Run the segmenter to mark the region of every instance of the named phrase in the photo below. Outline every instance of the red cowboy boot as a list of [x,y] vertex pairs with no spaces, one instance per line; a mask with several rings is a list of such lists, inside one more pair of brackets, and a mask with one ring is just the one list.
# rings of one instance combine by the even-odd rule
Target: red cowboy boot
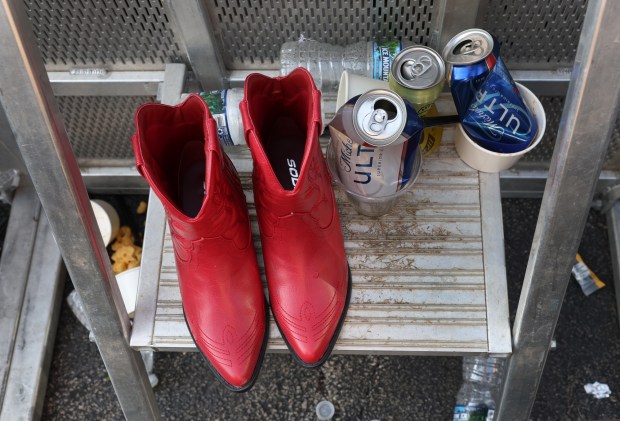
[[216,124],[202,98],[191,94],[186,101],[174,107],[160,104],[145,104],[138,109],[135,117],[136,133],[132,140],[138,169],[164,205],[172,239],[185,318],[194,341],[217,378],[230,389],[240,392],[249,389],[256,379],[263,359],[267,339],[265,299],[252,240],[246,202],[236,170],[219,145]]
[[329,356],[336,340],[344,319],[350,295],[350,275],[345,254],[340,222],[330,177],[319,143],[321,125],[320,112],[320,93],[316,89],[311,75],[300,67],[285,77],[271,78],[258,74],[248,76],[245,83],[245,98],[240,105],[247,142],[251,150],[254,162],[253,181],[254,195],[261,236],[271,307],[281,333],[291,352],[302,365],[310,367],[321,365]]

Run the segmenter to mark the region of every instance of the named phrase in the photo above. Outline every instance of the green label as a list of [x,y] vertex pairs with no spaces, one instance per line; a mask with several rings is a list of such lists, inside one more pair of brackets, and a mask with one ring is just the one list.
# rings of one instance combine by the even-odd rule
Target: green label
[[381,43],[373,42],[373,79],[387,81],[389,76],[391,64],[394,58],[401,50],[402,46],[400,41],[389,41]]
[[226,145],[232,145],[234,144],[228,128],[228,123],[226,109],[226,100],[227,90],[221,91],[200,92],[200,95],[208,106],[217,126],[217,133],[221,144]]
[[207,104],[210,110],[211,114],[220,114],[225,113],[225,102],[224,100],[226,92],[225,90],[223,91],[219,91],[201,92],[200,95],[204,100]]

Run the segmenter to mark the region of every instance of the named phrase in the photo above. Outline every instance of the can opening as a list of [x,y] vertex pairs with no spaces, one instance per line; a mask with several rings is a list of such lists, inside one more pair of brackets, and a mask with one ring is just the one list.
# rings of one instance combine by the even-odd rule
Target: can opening
[[390,101],[386,99],[378,99],[373,105],[374,110],[382,110],[386,112],[388,120],[392,120],[397,117],[398,111],[395,105]]
[[453,50],[453,54],[457,55],[461,55],[480,54],[481,52],[481,45],[480,41],[476,40],[466,39],[459,43]]

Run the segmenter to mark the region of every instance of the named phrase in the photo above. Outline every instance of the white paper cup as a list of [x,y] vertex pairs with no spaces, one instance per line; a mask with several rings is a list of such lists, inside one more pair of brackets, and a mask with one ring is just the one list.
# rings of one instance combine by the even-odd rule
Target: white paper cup
[[117,283],[126,309],[129,317],[132,318],[134,315],[136,303],[140,272],[140,266],[124,271],[116,275]]
[[120,225],[120,221],[119,216],[115,209],[107,202],[100,200],[91,200],[91,204],[105,245],[108,246],[112,240],[116,238]]
[[461,124],[457,124],[455,132],[455,146],[458,154],[463,161],[471,167],[479,171],[493,173],[505,170],[516,164],[520,158],[536,147],[542,139],[546,128],[546,119],[545,112],[539,99],[526,87],[516,82],[516,84],[525,103],[536,119],[538,127],[537,135],[528,148],[518,152],[512,153],[500,153],[487,150],[476,143],[467,135]]
[[347,71],[343,71],[340,81],[336,103],[336,111],[349,100],[354,97],[375,89],[390,89],[387,81],[378,80],[366,77],[360,75],[352,74]]

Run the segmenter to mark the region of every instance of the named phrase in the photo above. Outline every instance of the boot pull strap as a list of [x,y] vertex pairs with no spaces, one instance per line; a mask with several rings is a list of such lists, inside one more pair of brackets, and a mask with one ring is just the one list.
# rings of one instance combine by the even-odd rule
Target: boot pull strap
[[132,135],[132,143],[134,151],[134,154],[136,162],[136,167],[139,173],[142,177],[145,177],[144,170],[143,168],[144,162],[141,151],[139,143],[137,136],[137,132],[136,134]]
[[[208,146],[208,150],[212,152],[217,156],[220,167],[223,165],[223,155],[221,151],[221,146],[219,142],[219,138],[217,129],[217,125],[214,119],[213,119],[209,113],[209,117],[207,121],[207,128],[208,132],[207,136],[214,136],[216,140],[216,144],[212,145],[209,141]],[[204,140],[208,142],[208,138]]]
[[248,139],[250,134],[249,134],[252,129],[251,128],[251,123],[249,115],[248,108],[247,100],[243,99],[240,103],[240,111],[242,119],[242,123],[244,128],[244,136],[247,144],[248,143],[249,145]]
[[316,89],[312,89],[313,109],[313,121],[317,126],[317,131],[319,136],[321,135],[323,127],[322,128],[321,107],[321,92]]
[[[248,109],[248,101],[245,99],[240,102],[240,109],[242,118],[242,122],[244,129],[244,137],[247,145],[249,146],[252,144],[261,144],[257,137],[253,126],[251,120]],[[254,152],[251,147],[250,150],[254,157]]]

